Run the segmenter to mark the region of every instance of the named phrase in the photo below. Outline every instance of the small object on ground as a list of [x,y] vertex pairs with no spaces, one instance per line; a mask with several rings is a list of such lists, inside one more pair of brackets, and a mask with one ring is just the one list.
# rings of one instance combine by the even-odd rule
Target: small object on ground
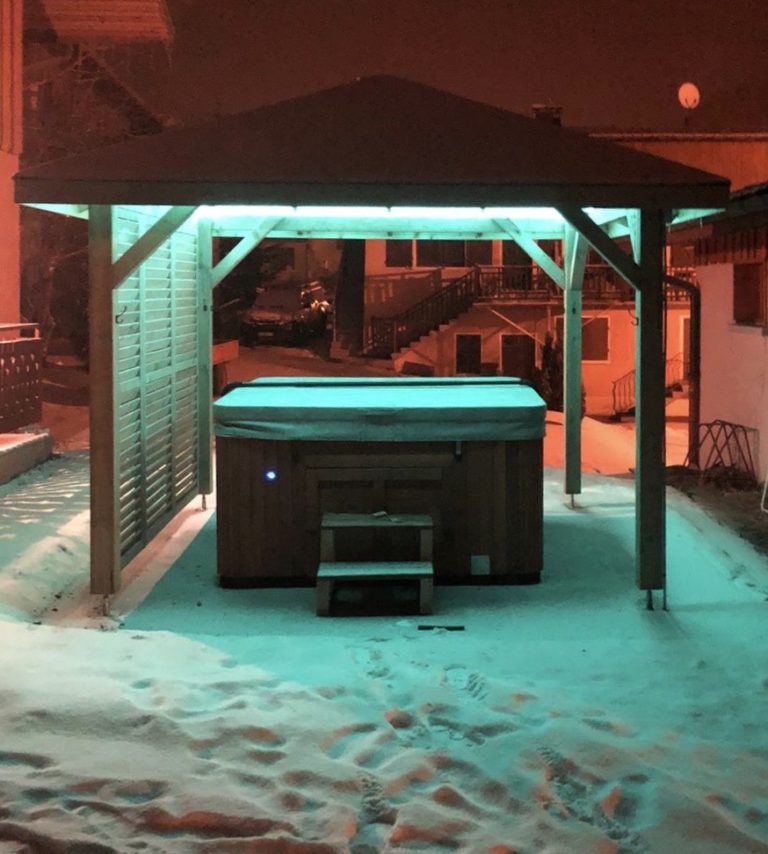
[[416,630],[423,631],[439,630],[450,631],[465,631],[465,626],[461,625],[437,625],[419,624]]

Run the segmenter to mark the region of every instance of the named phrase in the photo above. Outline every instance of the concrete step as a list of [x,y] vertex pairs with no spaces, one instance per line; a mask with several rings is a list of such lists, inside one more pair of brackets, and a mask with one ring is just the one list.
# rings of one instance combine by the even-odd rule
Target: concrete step
[[14,433],[0,434],[0,484],[4,483],[33,468],[48,459],[52,455],[53,443],[51,435],[47,431],[39,433]]

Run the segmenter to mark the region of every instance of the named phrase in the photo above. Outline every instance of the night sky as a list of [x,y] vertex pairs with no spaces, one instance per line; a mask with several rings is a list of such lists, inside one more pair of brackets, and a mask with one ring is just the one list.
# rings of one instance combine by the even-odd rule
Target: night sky
[[546,102],[564,106],[564,123],[572,126],[662,129],[683,129],[683,112],[676,102],[677,86],[692,79],[702,91],[702,103],[691,118],[691,129],[739,130],[768,128],[768,9],[762,0],[482,0],[168,0],[176,31],[169,72],[146,83],[157,90],[160,107],[185,124],[218,113],[234,112],[373,74],[398,75],[522,113],[529,113],[532,102]]

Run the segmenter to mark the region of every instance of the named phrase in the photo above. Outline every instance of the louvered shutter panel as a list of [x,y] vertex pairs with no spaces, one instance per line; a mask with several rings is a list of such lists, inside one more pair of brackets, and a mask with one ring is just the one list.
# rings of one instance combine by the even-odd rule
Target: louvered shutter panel
[[[118,287],[114,293],[116,394],[118,442],[118,472],[120,487],[120,553],[123,566],[173,517],[198,489],[198,388],[197,340],[201,314],[197,278],[197,235],[193,227],[183,226]],[[122,255],[161,214],[119,207],[115,219],[115,254]]]

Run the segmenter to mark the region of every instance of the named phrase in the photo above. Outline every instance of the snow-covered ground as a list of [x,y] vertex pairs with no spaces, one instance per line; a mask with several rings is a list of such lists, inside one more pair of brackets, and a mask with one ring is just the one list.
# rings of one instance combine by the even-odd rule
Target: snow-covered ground
[[[311,590],[223,591],[215,587],[214,551],[208,543],[210,513],[194,502],[126,572],[126,586],[104,619],[87,593],[87,453],[70,451],[0,490],[0,852],[176,852],[314,854],[415,851],[510,852],[763,852],[768,850],[768,573],[762,556],[679,494],[669,492],[669,611],[647,611],[633,580],[632,433],[621,425],[585,424],[585,488],[573,510],[561,492],[561,428],[551,416],[545,454],[545,573],[537,587],[437,587],[433,617],[317,619]],[[189,601],[162,600],[157,583],[169,567],[189,574]]]

